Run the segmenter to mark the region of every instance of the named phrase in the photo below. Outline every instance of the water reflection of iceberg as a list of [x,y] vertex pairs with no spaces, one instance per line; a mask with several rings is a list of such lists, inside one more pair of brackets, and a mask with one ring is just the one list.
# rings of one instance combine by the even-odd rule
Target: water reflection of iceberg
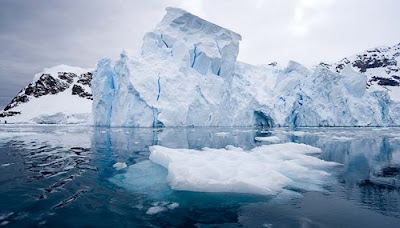
[[[28,204],[33,205],[29,219],[33,220],[45,213],[52,217],[53,223],[49,219],[47,224],[52,224],[58,219],[75,218],[77,211],[86,210],[88,205],[96,216],[101,217],[105,214],[125,218],[128,210],[130,217],[141,225],[150,223],[155,226],[160,225],[159,221],[169,221],[163,225],[176,226],[184,224],[228,224],[259,227],[264,224],[287,225],[289,220],[295,224],[335,224],[339,227],[344,224],[374,224],[381,223],[388,227],[398,224],[400,211],[399,175],[400,159],[400,131],[395,128],[311,128],[295,130],[279,128],[262,131],[255,129],[229,128],[166,128],[160,129],[102,128],[47,126],[24,127],[18,126],[8,126],[0,129],[0,143],[4,152],[0,155],[5,166],[1,166],[2,193],[1,202],[7,207],[5,212],[15,212],[10,218],[15,225],[21,224],[15,220],[27,209]],[[276,197],[233,193],[210,193],[179,191],[173,191],[166,186],[166,170],[149,162],[149,147],[155,145],[171,148],[186,148],[200,151],[204,147],[221,149],[230,144],[248,151],[258,146],[274,144],[269,141],[256,141],[254,137],[274,137],[278,137],[282,143],[292,142],[308,144],[322,149],[322,153],[314,156],[324,160],[337,162],[344,165],[334,169],[340,172],[337,178],[340,182],[329,186],[327,193],[309,192],[300,192],[295,199],[289,194]],[[175,209],[168,210],[152,215],[145,213],[152,207],[166,207],[179,204]],[[125,162],[130,168],[117,170],[112,166],[118,162]],[[135,182],[123,180],[129,172]],[[329,205],[329,209],[320,210],[320,204]],[[278,218],[285,212],[287,216],[279,223]],[[149,182],[149,175],[154,177]],[[81,215],[80,220],[86,220]]]
[[[344,164],[339,180],[342,184],[340,189],[338,189],[345,198],[357,201],[370,208],[384,213],[400,215],[400,197],[399,193],[400,187],[400,141],[398,137],[400,134],[400,129],[394,128],[383,129],[375,128],[371,129],[367,128],[361,129],[346,129],[339,132],[335,129],[315,132],[298,139],[298,141],[310,144],[319,147],[323,150],[322,157],[324,159],[337,162]],[[330,139],[331,135],[341,135],[345,137],[352,137],[354,140],[338,142]]]

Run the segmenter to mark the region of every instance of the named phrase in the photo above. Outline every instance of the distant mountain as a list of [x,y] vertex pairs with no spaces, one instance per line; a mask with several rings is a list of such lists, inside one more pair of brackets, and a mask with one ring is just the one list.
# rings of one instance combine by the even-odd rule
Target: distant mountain
[[39,123],[43,124],[62,123],[83,123],[87,121],[91,112],[92,94],[91,89],[92,73],[92,69],[86,69],[64,65],[61,65],[50,68],[44,69],[44,71],[35,75],[33,81],[19,92],[5,108],[0,114],[0,120],[3,124],[5,120],[9,123]]
[[400,68],[399,64],[400,60],[400,43],[391,47],[384,46],[370,49],[358,54],[345,58],[334,64],[329,64],[321,63],[321,65],[326,67],[329,69],[338,73],[342,73],[346,65],[350,65],[354,70],[367,76],[368,80],[367,85],[368,89],[378,90],[385,89],[393,100],[400,101]]

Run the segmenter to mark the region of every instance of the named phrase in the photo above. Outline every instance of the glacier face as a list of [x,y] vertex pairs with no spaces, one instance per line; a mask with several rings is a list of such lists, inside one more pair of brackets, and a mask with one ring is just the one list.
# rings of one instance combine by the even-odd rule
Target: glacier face
[[388,94],[382,91],[365,90],[365,84],[366,80],[364,75],[353,71],[349,69],[346,75],[336,73],[322,67],[317,67],[313,70],[309,71],[297,63],[291,62],[287,68],[273,72],[263,77],[256,78],[252,77],[258,72],[245,72],[249,69],[243,68],[242,74],[249,85],[245,87],[247,93],[256,98],[260,104],[267,104],[273,112],[266,114],[276,121],[276,123],[282,126],[375,126],[398,125],[398,117],[396,111],[399,107],[397,103],[390,100]]
[[236,61],[242,36],[213,24],[187,12],[176,8],[167,8],[167,14],[152,32],[145,34],[141,55],[135,56],[124,51],[118,61],[113,66],[109,59],[100,60],[92,83],[94,126],[105,126],[159,127],[168,126],[260,126],[264,127],[279,126],[387,126],[400,125],[400,107],[398,102],[392,98],[386,90],[367,87],[367,77],[350,66],[342,67],[340,73],[321,65],[309,70],[297,62],[291,62],[284,69],[274,65],[255,66]]

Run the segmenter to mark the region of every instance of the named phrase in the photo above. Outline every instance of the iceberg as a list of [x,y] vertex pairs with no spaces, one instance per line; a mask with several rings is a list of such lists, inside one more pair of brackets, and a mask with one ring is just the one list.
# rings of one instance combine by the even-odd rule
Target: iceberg
[[180,9],[168,7],[166,15],[153,31],[145,34],[140,55],[133,55],[126,51],[122,52],[119,60],[113,63],[108,59],[99,60],[92,83],[93,97],[92,113],[94,126],[129,127],[165,127],[188,126],[241,126],[252,127],[295,126],[400,126],[400,103],[394,100],[386,89],[369,87],[366,76],[354,70],[352,65],[344,66],[342,71],[338,72],[322,65],[309,69],[292,60],[285,68],[278,65],[263,65],[255,66],[237,61],[241,35],[207,21]]
[[325,161],[310,155],[321,153],[320,149],[309,145],[293,143],[285,143],[260,146],[248,151],[235,147],[231,146],[221,149],[204,148],[203,150],[185,149],[173,149],[161,146],[150,146],[150,160],[160,165],[169,171],[166,179],[170,187],[175,190],[179,190],[201,192],[224,192],[245,193],[269,195],[276,195],[286,189],[323,191],[323,186],[331,181],[331,175],[327,172],[323,170],[339,164],[337,163]]
[[[240,35],[206,21],[179,9],[173,8],[167,8],[167,14],[154,31],[145,35],[141,54],[138,58],[130,56],[127,52],[123,52],[119,61],[112,68],[107,59],[101,60],[97,67],[97,72],[93,81],[94,99],[93,106],[94,124],[98,126],[123,126],[146,127],[177,126],[193,126],[250,125],[253,114],[249,109],[237,110],[230,92],[239,47]],[[244,123],[242,119],[248,119],[248,123]],[[96,77],[108,79],[96,79]]]
[[255,137],[255,140],[258,141],[265,142],[276,143],[281,141],[281,139],[279,137],[275,136],[270,136],[266,137]]

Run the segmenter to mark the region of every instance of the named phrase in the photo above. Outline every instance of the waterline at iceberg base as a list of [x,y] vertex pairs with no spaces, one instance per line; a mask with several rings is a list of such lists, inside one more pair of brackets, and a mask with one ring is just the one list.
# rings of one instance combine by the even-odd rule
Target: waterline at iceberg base
[[[400,223],[399,193],[400,157],[400,130],[396,128],[303,128],[295,130],[287,128],[277,128],[269,130],[246,128],[94,128],[82,126],[34,126],[3,125],[0,129],[0,205],[0,223],[21,227],[36,226],[53,227],[58,225],[79,227],[88,226],[104,227],[114,225],[140,227],[272,227],[324,226],[329,227],[357,226],[368,227],[397,227]],[[273,181],[267,181],[267,177],[274,177]],[[187,170],[194,175],[184,175]],[[196,183],[201,183],[200,189]]]

